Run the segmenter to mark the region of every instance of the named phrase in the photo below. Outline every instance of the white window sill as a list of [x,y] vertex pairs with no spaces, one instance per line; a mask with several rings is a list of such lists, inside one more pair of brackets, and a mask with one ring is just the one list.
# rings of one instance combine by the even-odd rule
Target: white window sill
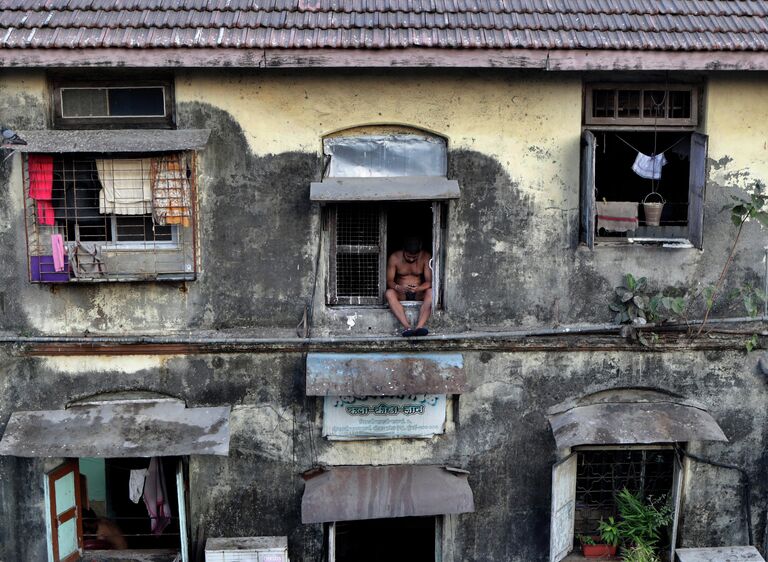
[[694,249],[693,245],[688,239],[682,238],[662,238],[640,237],[628,237],[624,238],[600,237],[595,240],[595,246],[627,246],[632,245],[660,247],[674,249]]

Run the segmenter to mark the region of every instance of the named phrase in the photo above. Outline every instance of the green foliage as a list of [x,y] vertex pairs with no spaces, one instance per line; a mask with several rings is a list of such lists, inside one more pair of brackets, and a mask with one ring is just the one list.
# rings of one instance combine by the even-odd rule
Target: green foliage
[[[660,536],[660,530],[668,526],[672,519],[672,509],[666,502],[665,498],[650,498],[646,500],[625,488],[617,495],[616,499],[621,519],[619,526],[622,538],[627,546],[640,547],[640,553],[644,549],[653,553]],[[635,560],[646,560],[641,558]]]
[[642,325],[648,322],[661,322],[683,317],[687,309],[688,303],[686,299],[680,296],[666,295],[661,292],[654,293],[649,289],[647,279],[643,277],[637,278],[630,273],[624,275],[624,284],[614,289],[614,301],[609,304],[610,310],[615,313],[613,321],[617,324],[627,324]]
[[582,545],[587,545],[592,546],[596,544],[595,540],[590,536],[588,535],[583,535],[579,534],[578,539]]
[[748,353],[759,347],[759,339],[757,334],[752,334],[745,344],[745,348]]
[[622,555],[622,560],[625,562],[661,562],[660,556],[656,553],[654,548],[648,545],[643,545],[635,544],[625,549]]
[[606,544],[612,546],[617,546],[621,540],[621,531],[619,523],[615,522],[614,517],[609,517],[607,521],[601,520],[598,527],[601,539]]
[[725,207],[724,210],[730,210],[731,214],[731,220],[735,226],[739,227],[744,223],[754,220],[760,223],[764,227],[768,227],[768,194],[765,193],[765,184],[759,180],[755,180],[748,190],[747,199],[737,196],[730,196],[734,203]]

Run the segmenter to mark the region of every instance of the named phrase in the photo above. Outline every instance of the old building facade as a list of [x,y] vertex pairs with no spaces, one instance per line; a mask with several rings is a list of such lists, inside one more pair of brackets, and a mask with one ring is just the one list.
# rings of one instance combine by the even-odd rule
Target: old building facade
[[[291,561],[354,560],[366,549],[402,548],[418,560],[514,562],[562,559],[613,505],[610,492],[627,485],[667,495],[675,521],[664,534],[664,557],[679,547],[766,546],[768,389],[760,361],[767,321],[761,301],[752,320],[738,302],[719,302],[704,333],[693,338],[703,311],[694,304],[688,321],[647,330],[645,345],[614,324],[610,304],[626,273],[647,277],[651,290],[690,295],[719,279],[738,231],[724,208],[768,177],[768,35],[752,25],[766,17],[764,2],[720,12],[685,14],[686,2],[671,2],[671,12],[644,14],[640,2],[622,0],[631,29],[618,38],[621,14],[595,4],[577,9],[497,5],[410,7],[242,6],[184,3],[166,11],[137,0],[131,7],[60,6],[44,24],[45,9],[33,2],[10,2],[4,11],[0,79],[0,123],[23,139],[5,138],[1,180],[0,387],[0,561],[85,560],[203,560],[206,540],[224,537],[285,537]],[[432,253],[433,310],[427,338],[404,338],[384,301],[386,258],[413,232]],[[151,457],[164,468],[172,522],[159,537],[131,522],[143,505],[126,503],[132,471],[146,469]],[[756,220],[743,225],[725,284],[726,290],[765,286],[768,237]],[[131,547],[125,552],[86,547],[85,508],[118,522]],[[631,171],[638,154],[668,160],[653,180]],[[658,227],[639,204],[652,192],[667,201]],[[550,18],[587,19],[590,29],[555,25]],[[418,44],[415,20],[432,40]]]

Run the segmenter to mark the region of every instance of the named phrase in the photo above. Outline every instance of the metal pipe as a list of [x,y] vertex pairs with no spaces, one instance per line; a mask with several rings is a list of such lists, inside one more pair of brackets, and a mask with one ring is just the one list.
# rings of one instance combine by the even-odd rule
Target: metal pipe
[[[61,343],[88,344],[212,344],[247,345],[257,344],[270,345],[318,345],[348,343],[401,342],[406,340],[400,336],[381,335],[377,336],[341,336],[301,338],[297,337],[272,338],[252,337],[218,337],[186,335],[162,336],[147,335],[125,336],[24,336],[4,334],[0,336],[0,343],[28,344]],[[542,337],[575,334],[615,334],[620,332],[624,325],[608,324],[594,324],[523,330],[446,334],[421,337],[416,341],[478,341],[511,338]],[[768,318],[737,317],[733,318],[710,319],[707,323],[718,324],[752,323],[766,321]],[[665,325],[645,324],[642,329],[665,328],[681,328],[702,323],[699,321],[693,321],[688,324],[669,324]]]
[[764,251],[764,263],[765,267],[764,276],[764,291],[763,295],[764,301],[764,307],[763,319],[768,318],[768,246],[765,246]]

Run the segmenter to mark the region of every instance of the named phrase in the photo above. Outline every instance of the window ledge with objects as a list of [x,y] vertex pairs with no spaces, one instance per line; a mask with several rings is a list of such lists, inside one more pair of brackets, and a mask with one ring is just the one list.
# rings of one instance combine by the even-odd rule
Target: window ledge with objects
[[197,274],[196,221],[196,151],[204,147],[209,135],[207,130],[159,130],[140,130],[19,131],[19,135],[27,144],[13,147],[21,152],[29,278],[32,283],[60,283],[168,280],[194,280]]
[[581,239],[591,248],[595,245],[635,245],[671,248],[701,248],[703,241],[704,194],[706,177],[707,136],[696,131],[699,124],[700,98],[698,88],[688,85],[631,85],[597,84],[587,86],[585,94],[585,125],[582,138],[581,175]]

